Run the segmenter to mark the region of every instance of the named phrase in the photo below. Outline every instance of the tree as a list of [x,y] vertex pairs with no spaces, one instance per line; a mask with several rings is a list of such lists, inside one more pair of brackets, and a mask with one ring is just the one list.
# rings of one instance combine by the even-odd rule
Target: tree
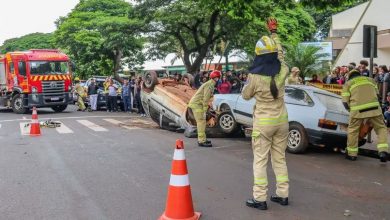
[[[148,33],[149,46],[148,51],[150,56],[160,58],[166,56],[167,53],[174,51],[179,47],[182,52],[182,58],[188,72],[193,73],[197,71],[200,67],[209,50],[218,42],[222,40],[225,42],[235,38],[246,26],[250,22],[255,18],[260,17],[264,19],[271,15],[272,9],[276,7],[280,4],[284,6],[295,4],[293,0],[268,0],[256,1],[252,0],[242,1],[236,0],[232,1],[224,0],[216,0],[212,1],[202,0],[195,1],[191,0],[139,0],[137,8],[138,14],[146,19],[145,23],[149,24],[145,29]],[[193,56],[193,62],[190,61]]]
[[286,55],[286,63],[291,67],[297,67],[299,68],[301,72],[301,76],[305,77],[306,76],[311,76],[313,73],[322,72],[323,68],[323,66],[320,60],[322,58],[327,55],[316,53],[322,48],[312,46],[308,46],[300,44],[298,44],[294,46],[289,46]]
[[142,26],[142,22],[135,17],[133,8],[131,4],[123,0],[81,0],[71,12],[65,17],[59,18],[56,23],[58,29],[55,32],[55,39],[57,44],[67,50],[76,63],[78,75],[82,77],[99,74],[104,75],[114,75],[116,79],[121,80],[117,72],[125,62],[135,64],[143,62],[142,50],[143,44],[143,40],[140,36],[139,31]]
[[306,6],[306,11],[309,12],[314,19],[316,23],[316,38],[320,40],[324,38],[328,37],[331,23],[331,17],[335,14],[356,6],[363,3],[369,1],[367,0],[351,0],[349,1],[343,1],[342,4],[337,5],[339,6],[328,7],[324,9],[325,8],[317,8],[313,6]]
[[4,53],[14,51],[22,51],[32,49],[54,49],[55,47],[53,35],[50,33],[32,33],[18,38],[14,38],[6,40],[2,46],[0,46],[0,53]]

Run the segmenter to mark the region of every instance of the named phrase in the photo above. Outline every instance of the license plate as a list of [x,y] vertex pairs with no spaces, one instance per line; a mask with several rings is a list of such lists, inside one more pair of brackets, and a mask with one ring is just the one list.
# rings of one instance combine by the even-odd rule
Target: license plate
[[57,101],[61,98],[57,97],[53,97],[49,100],[53,101]]

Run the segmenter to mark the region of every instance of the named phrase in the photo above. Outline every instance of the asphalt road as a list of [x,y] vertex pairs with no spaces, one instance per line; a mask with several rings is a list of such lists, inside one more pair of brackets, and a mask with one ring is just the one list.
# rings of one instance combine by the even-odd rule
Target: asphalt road
[[[33,138],[24,134],[23,124],[31,115],[17,115],[6,109],[0,109],[0,219],[14,220],[29,219],[87,219],[142,220],[157,219],[164,211],[175,139],[184,139],[195,210],[203,212],[202,219],[231,220],[250,219],[390,219],[390,164],[384,165],[375,159],[361,156],[357,162],[346,161],[342,155],[322,149],[313,149],[303,155],[288,154],[287,158],[291,186],[290,197],[290,206],[285,207],[269,202],[269,210],[262,211],[246,207],[244,201],[251,197],[252,181],[252,153],[249,139],[212,139],[215,147],[209,149],[197,148],[195,139],[187,139],[181,134],[160,130],[147,119],[139,117],[135,114],[96,112],[91,113],[74,111],[74,107],[70,107],[65,113],[55,114],[50,110],[39,110],[40,120],[51,118],[61,121],[64,126],[60,129],[42,128],[42,136]],[[269,169],[270,193],[274,192],[274,174]],[[350,216],[344,216],[346,210],[350,210]]]

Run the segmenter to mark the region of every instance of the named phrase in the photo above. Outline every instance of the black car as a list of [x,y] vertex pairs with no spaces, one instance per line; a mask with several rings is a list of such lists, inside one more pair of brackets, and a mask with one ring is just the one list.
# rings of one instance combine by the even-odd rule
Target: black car
[[[90,84],[92,79],[94,78],[98,87],[98,97],[97,106],[98,110],[102,107],[106,107],[106,98],[104,92],[104,87],[103,85],[107,77],[105,76],[95,76],[93,77],[88,79],[84,85],[84,86],[87,92],[87,89]],[[119,106],[122,111],[124,108],[124,106],[123,101],[121,95],[122,88],[122,84],[116,80],[114,78],[113,80],[114,84],[117,86],[118,90],[117,95],[118,93],[118,108]],[[88,98],[87,99],[89,102]]]

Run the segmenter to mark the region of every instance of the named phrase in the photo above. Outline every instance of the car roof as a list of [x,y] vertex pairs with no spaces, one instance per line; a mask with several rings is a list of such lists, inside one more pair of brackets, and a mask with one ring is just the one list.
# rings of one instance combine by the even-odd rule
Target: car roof
[[317,88],[313,86],[301,85],[289,85],[285,87],[287,87],[295,88],[311,91],[317,93],[326,95],[331,96],[336,98],[340,98],[340,96],[331,92],[321,89]]

